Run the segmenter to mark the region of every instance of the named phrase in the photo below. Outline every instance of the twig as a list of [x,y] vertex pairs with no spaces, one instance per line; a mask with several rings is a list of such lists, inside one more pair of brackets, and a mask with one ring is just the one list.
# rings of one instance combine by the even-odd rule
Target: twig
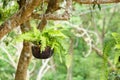
[[34,71],[36,66],[36,62],[33,62],[33,65],[31,71],[30,69],[30,74],[34,72],[32,71]]
[[[92,47],[92,48],[97,54],[103,58],[104,58],[103,53],[102,51],[98,49],[94,44]],[[111,66],[113,71],[117,70],[116,69],[114,64],[113,66],[113,63],[109,60],[111,59],[107,59],[108,64]]]
[[[80,16],[85,15],[86,13],[86,15],[90,13],[91,13],[99,11],[97,12],[101,11],[97,8],[95,9],[91,9],[93,10],[88,9],[84,9],[84,10],[79,12],[79,11],[76,13],[71,15],[75,16],[79,16],[75,14],[80,14]],[[113,6],[108,6],[102,7],[102,11],[107,9],[112,8],[118,6],[119,8],[120,3],[116,4],[111,5]]]
[[90,54],[92,50],[92,40],[88,32],[89,31],[83,28],[72,26],[74,30],[75,28],[75,33],[76,31],[75,36],[80,37],[82,37],[89,47],[89,49],[87,53],[88,54],[84,54],[83,52],[84,57],[88,57]]
[[[46,59],[43,65],[42,65],[38,73],[36,80],[41,80],[41,79],[43,76],[43,72],[45,68],[48,64],[48,63],[50,60],[51,59],[47,59],[47,61]],[[45,73],[45,72],[44,71],[44,73]]]
[[1,25],[0,26],[0,39],[5,35],[11,31],[15,28],[17,27],[28,20],[29,20],[32,13],[35,8],[39,5],[41,5],[39,4],[43,1],[41,0],[28,0],[29,2],[25,4],[26,5],[22,7],[17,13],[12,16],[6,21]]
[[72,0],[75,1],[81,4],[103,4],[112,3],[116,3],[120,2],[120,0]]
[[6,58],[0,57],[0,59],[8,63],[14,68],[13,64],[8,60]]
[[[54,14],[48,13],[50,14],[45,14],[46,19],[49,20],[69,20],[71,18],[65,13],[61,15],[59,14],[60,15],[56,14]],[[42,19],[42,15],[34,13],[32,14],[32,18],[37,19]]]
[[16,64],[13,59],[9,52],[4,48],[5,47],[0,46],[1,49],[6,53],[8,57],[11,62],[12,66],[16,69],[17,68]]
[[[82,37],[85,41],[87,44],[90,44],[90,52],[91,52],[91,50],[94,50],[100,57],[104,58],[103,52],[99,49],[94,44],[93,45],[91,41],[93,40],[91,38],[90,36],[89,33],[88,33],[89,31],[87,31],[83,28],[76,27],[77,25],[76,26],[72,24],[69,23],[70,26],[73,27],[73,29],[75,29],[76,31],[78,31],[78,35],[76,35],[77,37]],[[113,63],[110,61],[110,59],[107,59],[108,64],[112,67],[113,70],[116,70],[115,65],[113,65]],[[90,53],[87,54],[87,56],[90,55]],[[90,39],[90,43],[88,43]],[[87,33],[87,35],[85,33]],[[86,40],[86,39],[88,39]],[[85,31],[85,32],[84,31]],[[84,33],[84,34],[83,33]],[[85,35],[86,35],[86,36]],[[88,41],[87,40],[88,40]]]

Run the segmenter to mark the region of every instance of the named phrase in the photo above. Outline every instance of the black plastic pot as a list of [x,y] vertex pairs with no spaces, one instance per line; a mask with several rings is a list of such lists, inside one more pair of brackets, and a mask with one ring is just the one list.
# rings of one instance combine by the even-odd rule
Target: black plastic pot
[[32,53],[35,58],[41,59],[45,59],[50,58],[53,54],[54,50],[50,48],[52,47],[48,46],[47,46],[44,51],[41,52],[40,50],[40,46],[35,45],[33,46],[32,47]]

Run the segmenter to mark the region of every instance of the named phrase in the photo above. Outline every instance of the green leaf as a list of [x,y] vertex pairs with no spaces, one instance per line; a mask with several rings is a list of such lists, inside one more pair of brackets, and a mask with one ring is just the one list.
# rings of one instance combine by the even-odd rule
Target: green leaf
[[100,4],[97,4],[99,9],[100,11],[101,9],[101,8]]
[[99,10],[101,10],[101,8],[100,4],[93,4],[93,8],[94,10],[96,5],[97,5]]
[[8,0],[4,0],[3,3],[3,9],[7,6],[8,2]]
[[117,44],[120,44],[120,34],[118,33],[112,33],[112,35],[116,41]]
[[33,35],[34,34],[28,33],[24,33],[20,35],[16,38],[17,41],[21,41],[25,40],[28,41],[32,40],[32,42],[34,38],[35,39]]
[[46,43],[46,38],[43,36],[41,36],[41,51],[44,51],[47,44]]
[[35,27],[33,27],[33,29],[34,33],[33,31],[34,35],[38,35],[42,33]]
[[69,54],[65,56],[65,62],[67,69],[71,66],[72,62],[72,55]]
[[54,31],[50,31],[49,34],[51,37],[58,37],[63,38],[67,38],[61,31],[57,30],[52,30]]
[[115,39],[111,36],[108,38],[104,39],[103,52],[106,56],[108,56],[112,49],[113,48],[115,47]]
[[24,33],[19,36],[19,40],[21,41],[22,40],[30,41],[31,42],[35,42],[36,45],[36,43],[39,44],[41,46],[40,49],[40,51],[44,51],[46,46],[50,46],[53,50],[54,48],[54,52],[58,54],[61,62],[62,62],[62,57],[60,56],[64,53],[66,53],[66,49],[65,49],[63,44],[62,44],[65,40],[67,37],[67,36],[62,33],[61,29],[59,30],[60,29],[56,30],[52,28],[50,28],[44,29],[41,33],[36,27],[32,27],[34,28],[30,31]]
[[62,58],[60,53],[59,52],[59,57],[61,64],[63,62]]
[[93,9],[95,9],[96,4],[93,4]]
[[117,60],[119,60],[120,52],[119,54],[120,51],[115,53],[114,62],[115,65],[120,62]]
[[120,49],[120,44],[116,44],[115,47],[115,48]]

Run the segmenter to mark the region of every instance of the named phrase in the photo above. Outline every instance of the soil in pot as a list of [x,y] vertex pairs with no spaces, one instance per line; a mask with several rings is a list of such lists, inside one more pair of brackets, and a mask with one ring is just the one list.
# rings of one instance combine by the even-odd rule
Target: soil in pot
[[38,46],[34,45],[33,47],[32,45],[32,53],[35,58],[41,59],[45,59],[50,58],[53,54],[54,50],[50,48],[52,47],[48,46],[47,46],[44,51],[41,52],[40,50],[40,46]]

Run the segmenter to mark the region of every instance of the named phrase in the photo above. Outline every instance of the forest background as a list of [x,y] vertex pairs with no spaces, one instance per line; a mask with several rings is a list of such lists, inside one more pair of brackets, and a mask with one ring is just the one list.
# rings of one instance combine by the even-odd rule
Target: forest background
[[[119,45],[115,45],[120,43],[119,42],[120,34],[119,36],[120,28],[120,19],[120,15],[119,17],[120,11],[120,4],[118,3],[106,4],[98,4],[94,3],[90,4],[80,4],[80,2],[76,2],[77,0],[72,2],[69,0],[60,1],[59,4],[60,6],[55,9],[51,10],[49,15],[48,5],[47,7],[49,1],[45,0],[46,1],[42,3],[36,8],[32,12],[29,16],[29,12],[24,13],[26,11],[23,11],[23,12],[23,16],[21,16],[20,15],[20,19],[15,16],[19,16],[17,13],[21,14],[19,11],[22,10],[22,6],[25,6],[25,3],[24,3],[14,0],[0,0],[0,40],[0,80],[15,80],[13,79],[20,80],[74,80],[119,80],[120,78],[120,74],[119,70],[120,66],[120,56]],[[20,56],[21,54],[26,52],[25,51],[29,53],[30,49],[29,47],[31,43],[27,42],[20,42],[15,40],[22,32],[26,32],[25,26],[26,27],[27,26],[36,27],[41,23],[44,17],[45,11],[46,13],[48,9],[48,14],[46,14],[47,24],[45,24],[45,28],[54,27],[54,29],[58,29],[61,28],[64,30],[62,31],[67,37],[67,39],[63,40],[62,44],[65,48],[67,50],[67,54],[65,54],[65,53],[61,55],[62,59],[62,62],[60,56],[55,53],[51,58],[43,60],[34,58],[30,53],[31,57],[25,62],[24,61],[20,64]],[[26,4],[31,2],[29,1],[25,0]],[[11,26],[19,26],[17,27],[11,28]],[[28,47],[24,47],[26,43]],[[14,20],[16,20],[16,24],[15,25]],[[19,64],[21,65],[18,67],[16,66]],[[39,4],[31,4],[33,5],[37,5]],[[30,11],[29,7],[27,11]],[[21,67],[23,67],[23,73]],[[39,1],[37,2],[41,1],[43,0],[37,0]],[[20,71],[21,69],[21,75],[20,73],[19,75]],[[29,21],[26,19],[29,18]],[[24,14],[25,16],[26,18],[24,18]],[[5,28],[1,27],[4,26]],[[22,28],[19,27],[22,26]],[[58,1],[60,0],[55,0]],[[5,27],[8,26],[10,27]],[[18,78],[21,77],[23,78]]]

